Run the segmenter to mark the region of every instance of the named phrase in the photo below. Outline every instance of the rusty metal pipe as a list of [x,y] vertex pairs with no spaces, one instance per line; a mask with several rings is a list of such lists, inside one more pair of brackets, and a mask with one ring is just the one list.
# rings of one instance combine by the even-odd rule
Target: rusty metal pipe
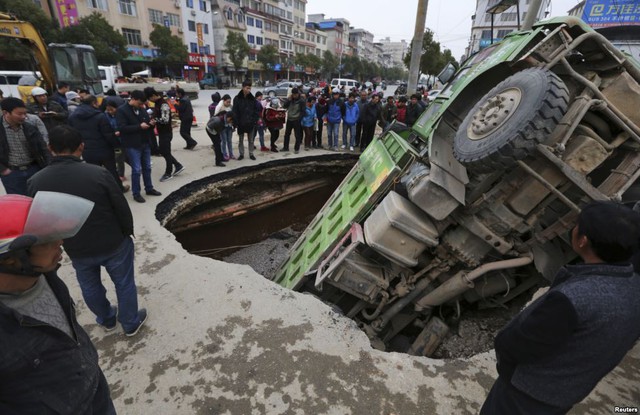
[[470,272],[461,271],[434,290],[424,296],[415,303],[415,307],[416,311],[421,311],[427,308],[431,308],[445,303],[463,293],[467,290],[474,287],[474,280],[489,272],[499,270],[525,266],[533,262],[533,256],[524,256],[522,257],[499,261],[484,264]]

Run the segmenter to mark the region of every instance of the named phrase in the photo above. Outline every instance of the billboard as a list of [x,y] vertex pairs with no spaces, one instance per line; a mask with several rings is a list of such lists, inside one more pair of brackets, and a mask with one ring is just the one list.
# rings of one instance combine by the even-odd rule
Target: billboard
[[589,25],[594,28],[598,28],[614,26],[629,25],[640,25],[640,2],[636,0],[587,0],[584,9],[582,19]]
[[78,13],[76,4],[75,0],[55,0],[56,5],[57,9],[60,26],[63,28],[78,24]]

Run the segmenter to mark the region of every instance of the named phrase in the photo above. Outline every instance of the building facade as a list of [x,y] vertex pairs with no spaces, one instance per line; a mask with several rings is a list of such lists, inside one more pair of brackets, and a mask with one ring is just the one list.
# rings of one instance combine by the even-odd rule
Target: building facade
[[409,49],[409,45],[404,39],[399,42],[392,42],[388,36],[378,42],[382,50],[383,58],[383,62],[386,67],[404,67],[404,56],[408,53]]

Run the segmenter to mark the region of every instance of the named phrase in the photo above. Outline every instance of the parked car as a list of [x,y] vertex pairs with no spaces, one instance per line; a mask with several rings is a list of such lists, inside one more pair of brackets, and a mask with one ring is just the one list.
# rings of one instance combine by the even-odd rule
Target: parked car
[[287,97],[293,87],[297,87],[301,89],[303,93],[308,93],[311,87],[308,86],[304,86],[300,83],[288,81],[283,81],[274,86],[268,87],[262,91],[264,95],[271,97]]

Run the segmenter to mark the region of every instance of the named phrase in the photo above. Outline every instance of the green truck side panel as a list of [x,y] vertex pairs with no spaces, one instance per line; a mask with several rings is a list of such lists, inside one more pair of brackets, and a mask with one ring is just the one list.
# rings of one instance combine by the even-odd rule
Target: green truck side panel
[[394,132],[389,132],[384,136],[373,141],[361,155],[359,161],[345,178],[293,247],[287,260],[277,272],[274,281],[282,286],[292,289],[297,287],[306,273],[313,269],[327,252],[346,234],[352,223],[363,219],[373,207],[380,197],[386,193],[403,171],[418,155],[412,146]]

